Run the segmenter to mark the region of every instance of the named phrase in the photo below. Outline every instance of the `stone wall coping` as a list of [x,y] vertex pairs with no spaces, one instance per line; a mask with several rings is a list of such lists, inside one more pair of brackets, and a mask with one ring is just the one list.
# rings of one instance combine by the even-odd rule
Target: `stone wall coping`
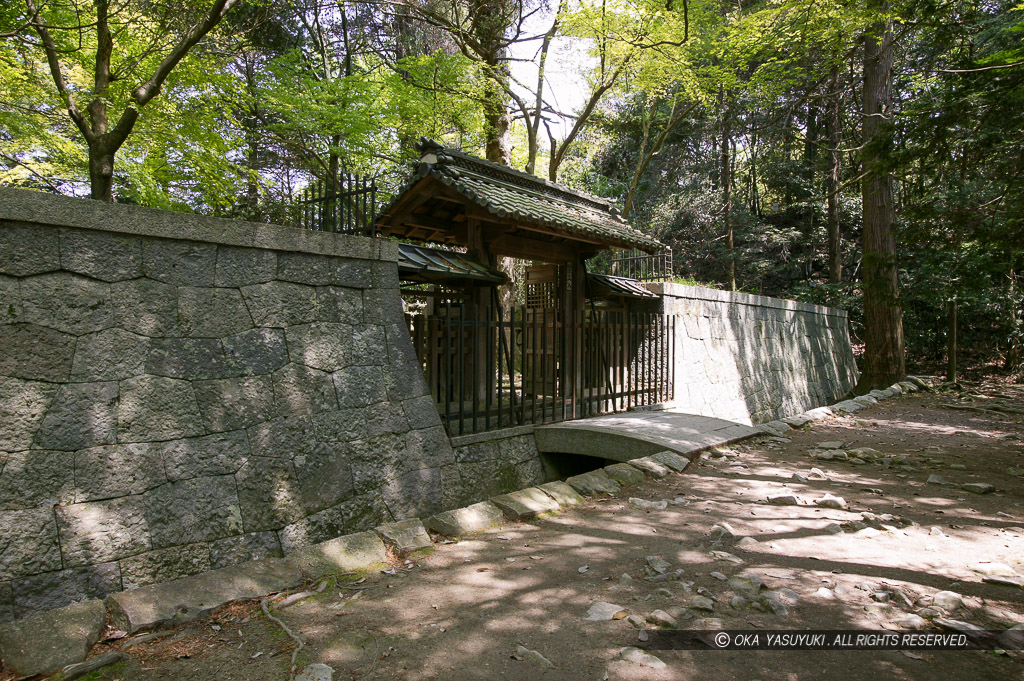
[[649,282],[644,285],[655,294],[671,297],[768,308],[846,318],[848,314],[846,310],[796,301],[744,293],[719,290],[700,286],[693,286],[669,282]]
[[0,221],[8,221],[77,228],[95,231],[180,240],[280,251],[297,252],[365,260],[398,261],[397,242],[375,238],[315,231],[273,224],[233,220],[181,212],[48,194],[43,192],[5,187],[0,187]]
[[458,436],[454,436],[450,438],[452,448],[506,439],[531,434],[534,432],[534,425],[529,425],[517,426],[508,428]]

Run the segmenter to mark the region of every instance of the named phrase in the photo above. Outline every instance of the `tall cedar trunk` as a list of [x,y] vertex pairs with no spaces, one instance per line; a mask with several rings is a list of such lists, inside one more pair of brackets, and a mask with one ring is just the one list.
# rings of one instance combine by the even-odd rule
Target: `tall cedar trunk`
[[[259,186],[257,180],[257,172],[260,168],[258,127],[260,114],[258,105],[254,104],[247,107],[241,121],[247,146],[246,166],[248,171],[247,178],[245,209],[245,219],[256,219],[259,200]],[[257,102],[255,76],[255,59],[250,59],[248,54],[243,54],[244,64],[244,70],[248,94],[253,102]]]
[[887,164],[892,138],[891,105],[893,57],[893,41],[890,22],[877,22],[865,36],[863,108],[863,168],[865,176],[862,183],[863,243],[863,278],[865,322],[865,352],[863,371],[855,392],[864,393],[876,388],[883,388],[905,378],[904,340],[897,273],[892,177]]
[[948,314],[947,323],[948,327],[947,344],[947,381],[955,383],[957,379],[958,346],[957,331],[957,302],[955,298],[949,301],[948,306]]
[[827,207],[827,246],[829,279],[830,283],[839,284],[842,279],[842,266],[840,254],[840,215],[839,211],[840,143],[840,129],[841,95],[839,91],[839,66],[833,66],[830,76],[830,98],[826,123],[826,132],[828,143],[828,163],[826,175]]
[[[808,104],[804,153],[804,165],[806,189],[806,195],[808,200],[814,195],[815,187],[815,173],[817,162],[819,128],[818,121],[818,111],[816,107]],[[815,257],[814,237],[816,226],[816,213],[812,206],[808,205],[805,216],[806,251],[805,268],[805,277],[810,278],[812,274]]]
[[1020,315],[1021,310],[1024,306],[1024,300],[1021,300],[1021,293],[1017,284],[1017,275],[1012,266],[1008,274],[1009,285],[1008,290],[1010,305],[1010,340],[1009,349],[1006,356],[1005,366],[1011,373],[1018,374],[1024,366],[1024,322]]
[[[497,83],[489,78],[485,83],[484,117],[486,141],[486,156],[487,160],[504,165],[511,165],[511,152],[510,137],[511,119],[508,109],[507,96],[503,88]],[[496,61],[500,54],[495,54],[495,59],[487,65],[500,75],[496,77],[504,77],[503,66]]]
[[731,128],[730,123],[728,93],[720,86],[719,103],[721,115],[722,135],[720,151],[720,182],[722,194],[722,208],[723,220],[726,237],[727,261],[727,279],[730,290],[736,291],[736,272],[734,246],[734,232],[731,217],[731,156],[730,152],[731,140]]

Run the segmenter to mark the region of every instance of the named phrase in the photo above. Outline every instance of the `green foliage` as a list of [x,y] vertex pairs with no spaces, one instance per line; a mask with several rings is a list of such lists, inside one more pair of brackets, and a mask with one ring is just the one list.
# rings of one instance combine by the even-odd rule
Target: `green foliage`
[[[591,97],[569,146],[557,127],[530,129],[531,85],[512,83],[511,50],[536,27],[519,34],[515,18],[538,9],[538,3],[437,1],[383,11],[374,3],[242,3],[178,65],[117,155],[114,190],[119,201],[262,220],[282,220],[297,192],[335,166],[376,175],[385,199],[402,185],[422,135],[482,155],[490,135],[484,116],[504,108],[519,116],[512,124],[512,164],[525,168],[533,158],[542,169],[554,148],[561,182],[627,204],[631,222],[671,246],[679,280],[726,287],[734,264],[738,289],[845,307],[858,335],[861,321],[861,38],[880,15],[862,4],[825,0],[766,0],[741,4],[702,0],[668,3],[651,0],[577,0],[565,3],[555,35],[587,53],[577,80]],[[958,300],[962,342],[989,360],[1000,359],[1011,371],[1024,372],[1024,252],[1024,3],[969,3],[908,0],[889,4],[900,35],[887,165],[895,180],[902,303],[911,361],[938,362],[944,353],[947,301]],[[72,194],[87,194],[88,156],[53,82],[36,35],[23,29],[25,5],[0,5],[0,183]],[[210,2],[189,0],[171,6],[128,0],[112,2],[115,80],[105,98],[112,113],[128,106],[133,91]],[[82,110],[91,102],[96,46],[94,31],[53,30],[72,100]],[[827,235],[830,141],[825,131],[833,105],[838,112],[840,258],[843,280],[829,284]],[[69,28],[96,15],[93,0],[55,0],[40,4],[47,25]],[[728,136],[729,201],[723,199],[721,143]],[[556,86],[549,82],[543,116],[555,123]],[[726,225],[736,244],[727,248]]]

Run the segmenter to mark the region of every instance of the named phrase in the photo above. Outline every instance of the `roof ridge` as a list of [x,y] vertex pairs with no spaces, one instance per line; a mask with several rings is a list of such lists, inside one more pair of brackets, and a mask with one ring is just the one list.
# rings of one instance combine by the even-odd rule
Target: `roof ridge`
[[503,175],[510,176],[510,180],[541,186],[549,190],[577,199],[581,199],[607,211],[613,216],[623,222],[619,216],[618,209],[611,200],[565,186],[561,184],[512,167],[496,163],[459,150],[446,147],[424,136],[416,146],[422,154],[432,153],[436,156],[438,165],[446,165],[445,156],[472,163],[488,171]]

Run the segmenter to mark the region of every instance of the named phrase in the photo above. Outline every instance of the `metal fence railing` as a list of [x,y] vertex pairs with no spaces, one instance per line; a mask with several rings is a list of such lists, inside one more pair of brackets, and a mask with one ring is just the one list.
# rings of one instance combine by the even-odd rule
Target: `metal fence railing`
[[608,274],[643,281],[665,281],[670,279],[672,275],[672,252],[668,250],[654,254],[649,254],[635,249],[631,251],[622,251],[612,259]]
[[334,176],[315,180],[301,192],[300,196],[291,207],[293,223],[306,229],[369,236],[373,236],[376,219],[376,183],[373,177],[341,172]]
[[559,310],[517,307],[502,315],[479,311],[469,304],[444,303],[437,315],[411,317],[412,338],[430,389],[450,436],[520,425],[558,422],[668,401],[673,398],[675,317],[593,309],[571,315]]

